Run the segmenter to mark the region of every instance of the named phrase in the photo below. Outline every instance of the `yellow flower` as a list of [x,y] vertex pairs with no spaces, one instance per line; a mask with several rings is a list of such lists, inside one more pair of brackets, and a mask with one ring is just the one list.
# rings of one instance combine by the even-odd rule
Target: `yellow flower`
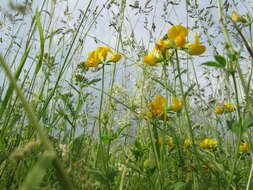
[[158,146],[159,145],[163,145],[164,143],[164,138],[162,136],[158,136],[157,141]]
[[206,138],[207,139],[205,139],[202,141],[198,143],[202,148],[208,149],[215,148],[218,144],[219,143],[215,140]]
[[[84,63],[85,66],[88,67],[98,67],[98,65],[103,63],[106,62],[116,62],[120,60],[122,56],[118,53],[114,54],[113,53],[109,47],[101,46],[102,47],[97,47],[96,50],[90,52],[88,55],[87,59]],[[112,56],[106,61],[109,52]]]
[[119,59],[120,61],[122,57],[120,53],[115,53],[117,54],[113,54],[107,61],[109,63],[110,62],[114,62],[115,63],[119,61]]
[[162,53],[168,53],[166,51],[168,47],[168,45],[172,42],[169,40],[164,40],[160,39],[155,45],[155,49],[161,52]]
[[98,57],[100,60],[105,61],[109,52],[110,53],[112,54],[112,52],[110,48],[105,46],[101,46],[103,47],[97,47],[96,52],[97,50]]
[[189,139],[185,139],[184,142],[183,146],[185,147],[183,148],[187,148],[191,146],[192,145],[192,141]]
[[249,147],[247,142],[242,143],[239,147],[240,151],[244,152],[248,152],[249,151]]
[[182,47],[184,46],[186,42],[186,38],[188,34],[188,29],[183,26],[179,25],[175,25],[171,27],[167,32],[167,37],[168,35],[169,40],[173,40],[173,41],[177,48],[178,47]]
[[150,105],[150,112],[151,112],[153,116],[161,115],[165,113],[165,106],[166,102],[164,98],[160,96],[156,96],[154,100],[150,102],[149,107]]
[[180,111],[182,109],[183,105],[181,101],[177,99],[173,96],[172,98],[172,102],[171,109],[176,112]]
[[218,106],[212,111],[216,114],[223,114],[224,112],[223,106]]
[[161,59],[156,55],[154,55],[154,51],[156,50],[151,51],[147,56],[144,56],[144,62],[150,66],[156,66],[157,63],[161,61]]
[[231,112],[235,111],[235,107],[230,104],[224,104],[225,108],[230,112]]
[[102,62],[98,59],[98,55],[96,51],[93,51],[89,53],[88,56],[87,60],[84,62],[84,65],[87,67],[96,67]]
[[200,43],[200,40],[198,35],[195,31],[194,33],[195,41],[194,43],[189,43],[185,45],[187,46],[184,46],[188,49],[188,53],[191,55],[200,55],[205,52],[206,48],[205,46]]
[[238,13],[234,11],[230,14],[232,15],[230,16],[233,21],[235,22],[239,22],[246,23],[247,22],[246,19],[241,16],[237,14]]

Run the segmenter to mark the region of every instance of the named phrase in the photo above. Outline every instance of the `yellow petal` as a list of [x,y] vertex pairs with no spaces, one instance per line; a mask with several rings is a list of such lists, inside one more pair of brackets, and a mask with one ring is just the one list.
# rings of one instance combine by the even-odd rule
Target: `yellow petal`
[[162,40],[162,39],[158,41],[155,45],[155,49],[163,53],[166,51],[167,47],[171,42],[170,40]]
[[194,43],[189,43],[184,46],[188,49],[188,53],[191,55],[200,55],[204,53],[206,49],[206,47],[200,43],[200,40],[198,35],[195,31],[194,33],[195,41]]
[[223,114],[224,110],[222,106],[218,106],[212,111],[216,114],[220,114],[218,115]]
[[156,56],[155,57],[151,51],[147,56],[144,56],[144,62],[150,66],[156,66],[156,64],[160,61]]
[[119,61],[119,59],[120,61],[122,57],[120,53],[115,53],[117,54],[114,54],[109,58],[107,62],[114,62],[115,63]]
[[171,109],[176,112],[180,111],[181,110],[183,106],[182,102],[177,99],[173,96],[172,98],[172,102]]
[[96,50],[98,54],[98,57],[99,59],[104,61],[105,59],[106,61],[106,58],[109,52],[110,53],[112,54],[112,52],[110,48],[105,46],[101,46],[103,47],[98,47]]
[[230,104],[224,104],[224,105],[229,112],[231,112],[235,111],[235,107]]
[[188,53],[191,55],[200,55],[204,53],[206,49],[207,48],[203,45],[199,44],[190,44],[186,47],[188,48]]
[[165,113],[165,106],[166,102],[164,98],[160,96],[156,96],[154,100],[150,102],[149,107],[150,105],[150,111],[153,115],[158,116],[156,115],[161,115]]
[[188,32],[187,28],[181,25],[175,25],[173,26],[167,31],[167,35],[169,39],[175,40],[178,36],[181,36],[185,38],[188,34]]
[[246,142],[244,143],[242,143],[239,148],[240,151],[244,152],[248,152],[249,150],[248,143]]

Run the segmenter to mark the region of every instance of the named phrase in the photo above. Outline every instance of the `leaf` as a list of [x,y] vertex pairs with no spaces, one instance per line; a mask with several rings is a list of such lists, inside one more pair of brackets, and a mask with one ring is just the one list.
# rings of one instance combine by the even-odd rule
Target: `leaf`
[[224,67],[226,66],[226,59],[223,57],[219,55],[215,55],[217,56],[214,56],[215,60],[221,65]]
[[36,13],[35,18],[39,33],[40,39],[40,51],[39,60],[36,66],[34,74],[35,74],[35,78],[36,77],[41,68],[43,59],[44,51],[45,38],[44,37],[43,30],[40,18],[40,14],[37,10]]
[[224,68],[224,66],[216,62],[212,61],[208,61],[203,63],[200,65],[210,66],[211,67]]
[[186,184],[185,182],[179,182],[175,183],[175,184],[171,186],[171,189],[176,190],[185,190]]

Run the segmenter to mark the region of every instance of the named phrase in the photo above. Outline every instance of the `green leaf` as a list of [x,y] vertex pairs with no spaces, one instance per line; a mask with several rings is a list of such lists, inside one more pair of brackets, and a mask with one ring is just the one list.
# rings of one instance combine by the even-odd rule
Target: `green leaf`
[[178,182],[174,184],[171,188],[171,189],[176,190],[185,190],[186,184],[185,182]]
[[226,66],[226,59],[223,57],[219,55],[215,55],[217,56],[214,56],[215,60],[221,65],[224,67]]
[[212,61],[208,61],[201,64],[202,65],[209,66],[212,67],[223,68],[225,67],[217,62]]
[[36,13],[35,18],[39,33],[40,39],[40,51],[39,60],[36,66],[35,71],[35,77],[36,77],[41,68],[43,59],[44,51],[44,46],[45,40],[43,32],[43,30],[40,18],[40,14],[37,10]]

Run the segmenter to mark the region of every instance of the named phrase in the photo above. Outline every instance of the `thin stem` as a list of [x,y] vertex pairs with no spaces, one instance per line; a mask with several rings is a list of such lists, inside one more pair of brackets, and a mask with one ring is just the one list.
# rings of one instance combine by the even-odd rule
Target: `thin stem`
[[194,134],[190,118],[189,113],[187,106],[185,93],[184,92],[182,79],[181,74],[180,65],[178,55],[177,49],[175,52],[176,52],[176,58],[177,68],[179,80],[180,89],[183,100],[183,103],[187,119],[189,129],[191,137],[192,143],[193,143],[194,151],[196,151],[197,153],[195,145]]
[[230,176],[228,180],[228,184],[226,190],[229,190],[232,183],[234,173],[238,159],[239,149],[240,144],[242,136],[242,120],[240,110],[239,100],[238,91],[235,75],[233,72],[232,76],[234,87],[235,92],[236,96],[236,101],[237,113],[239,121],[240,127],[239,133],[237,137],[236,149],[235,154],[235,158],[232,165],[232,168]]

